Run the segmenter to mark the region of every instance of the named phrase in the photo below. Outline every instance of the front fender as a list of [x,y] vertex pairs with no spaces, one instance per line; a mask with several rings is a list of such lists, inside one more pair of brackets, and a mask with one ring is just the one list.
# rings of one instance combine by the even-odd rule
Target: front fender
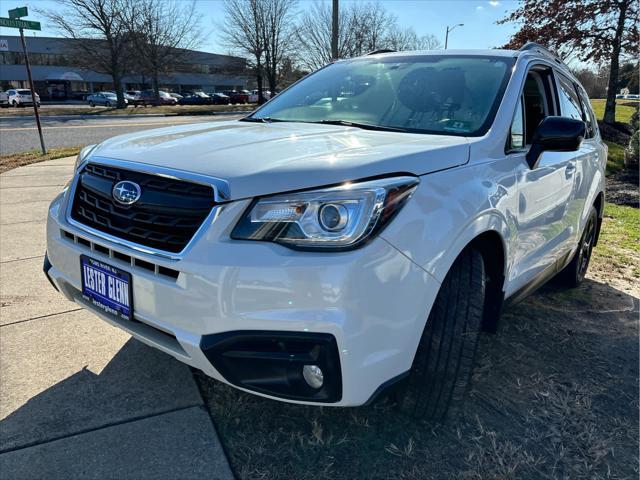
[[420,184],[411,200],[382,234],[383,238],[438,280],[442,282],[454,261],[466,246],[482,233],[495,231],[502,240],[505,257],[502,266],[506,279],[510,263],[510,244],[515,236],[515,215],[517,211],[516,176],[512,168],[507,168],[506,160],[496,161],[462,167],[423,176]]

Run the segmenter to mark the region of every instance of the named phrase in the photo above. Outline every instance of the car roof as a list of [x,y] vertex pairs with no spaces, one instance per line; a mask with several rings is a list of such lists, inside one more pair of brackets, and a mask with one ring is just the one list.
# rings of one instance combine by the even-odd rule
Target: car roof
[[336,63],[380,57],[387,58],[391,58],[441,56],[490,57],[499,58],[537,58],[546,60],[552,62],[556,68],[574,81],[578,81],[561,58],[560,58],[543,46],[533,42],[527,42],[520,50],[502,49],[458,49],[436,50],[401,51],[402,52],[388,51],[372,52],[370,54],[350,59],[340,60]]
[[379,53],[374,52],[365,56],[357,57],[361,59],[376,56],[388,58],[393,57],[429,56],[474,56],[509,57],[517,57],[520,51],[501,49],[448,49],[446,50],[425,50],[405,51],[395,52],[383,51]]

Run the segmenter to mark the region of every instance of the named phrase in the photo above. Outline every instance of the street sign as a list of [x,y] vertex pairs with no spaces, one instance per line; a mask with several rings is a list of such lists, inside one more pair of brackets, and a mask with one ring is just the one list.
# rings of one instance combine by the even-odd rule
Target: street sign
[[16,8],[8,11],[9,16],[10,17],[8,18],[15,19],[28,16],[28,12],[27,7],[19,7],[21,8]]
[[20,20],[2,17],[0,17],[0,27],[17,28],[27,29],[32,30],[41,30],[41,23],[34,21]]
[[0,51],[9,51],[8,40],[4,39],[0,39]]

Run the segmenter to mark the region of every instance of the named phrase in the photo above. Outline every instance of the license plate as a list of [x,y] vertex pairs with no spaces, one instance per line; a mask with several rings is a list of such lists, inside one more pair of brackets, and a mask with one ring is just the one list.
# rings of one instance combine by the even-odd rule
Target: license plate
[[131,320],[133,312],[132,285],[130,273],[81,254],[80,261],[81,265],[82,293],[85,300],[107,313],[122,319]]

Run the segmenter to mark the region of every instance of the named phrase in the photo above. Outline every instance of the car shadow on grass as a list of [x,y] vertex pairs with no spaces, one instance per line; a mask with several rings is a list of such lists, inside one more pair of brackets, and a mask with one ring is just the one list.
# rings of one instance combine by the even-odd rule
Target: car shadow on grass
[[468,400],[442,423],[426,424],[399,413],[390,398],[367,407],[353,408],[312,407],[286,404],[246,394],[196,373],[196,377],[237,476],[242,479],[346,479],[553,478],[638,478],[638,299],[599,282],[588,280],[577,290],[561,290],[549,285],[524,302],[504,312],[497,334],[482,334]]

